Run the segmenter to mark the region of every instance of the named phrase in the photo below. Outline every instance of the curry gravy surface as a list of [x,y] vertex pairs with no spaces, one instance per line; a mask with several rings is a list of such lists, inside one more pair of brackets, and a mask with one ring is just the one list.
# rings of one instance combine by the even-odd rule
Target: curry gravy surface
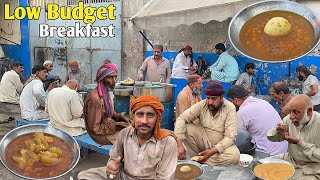
[[8,145],[6,149],[6,161],[8,166],[15,172],[19,174],[27,177],[36,178],[47,178],[59,175],[67,171],[70,167],[72,163],[73,159],[73,155],[71,149],[66,142],[59,138],[48,134],[44,133],[45,136],[53,137],[53,141],[54,142],[50,143],[50,147],[57,147],[62,150],[62,154],[60,158],[58,163],[54,165],[45,165],[40,161],[36,162],[32,164],[31,168],[23,168],[23,169],[19,167],[17,162],[14,161],[12,157],[16,156],[20,157],[20,149],[27,149],[26,141],[34,138],[34,133],[22,135],[12,140]]
[[[246,22],[240,31],[240,40],[241,46],[245,53],[255,58],[260,59],[267,61],[283,61],[298,57],[302,55],[308,51],[311,47],[313,42],[314,36],[314,30],[312,26],[308,20],[301,16],[297,14],[291,12],[285,11],[280,11],[270,11],[259,14],[253,17]],[[274,36],[267,35],[264,31],[264,27],[269,20],[274,17],[282,17],[288,20],[291,25],[291,31],[287,35],[278,37]]]

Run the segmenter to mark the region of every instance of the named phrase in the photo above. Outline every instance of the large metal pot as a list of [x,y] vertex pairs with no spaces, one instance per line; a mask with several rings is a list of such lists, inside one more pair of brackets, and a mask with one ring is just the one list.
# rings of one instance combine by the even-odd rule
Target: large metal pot
[[171,84],[161,83],[160,85],[154,86],[145,86],[139,87],[141,86],[135,86],[133,91],[133,95],[136,97],[142,96],[145,95],[152,95],[157,96],[160,100],[162,102],[169,102],[173,101],[174,97],[174,89],[176,86],[175,84]]
[[[267,1],[262,1],[251,5],[243,9],[234,16],[231,21],[229,25],[228,32],[229,39],[234,48],[239,52],[245,56],[252,59],[264,62],[276,63],[281,62],[285,62],[295,60],[300,58],[310,53],[318,44],[320,40],[320,28],[319,19],[313,11],[306,7],[298,3],[286,0],[271,0]],[[261,13],[269,11],[273,11],[274,10],[280,10],[292,12],[300,15],[307,19],[311,24],[314,29],[315,35],[314,40],[308,51],[304,54],[298,57],[291,59],[285,59],[282,61],[268,61],[259,59],[252,57],[245,52],[241,46],[239,35],[241,29],[246,22],[253,17]]]

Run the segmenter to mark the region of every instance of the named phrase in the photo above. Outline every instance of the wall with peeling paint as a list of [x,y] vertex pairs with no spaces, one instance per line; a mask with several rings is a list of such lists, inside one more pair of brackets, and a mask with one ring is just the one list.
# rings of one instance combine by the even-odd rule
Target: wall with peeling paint
[[[0,36],[9,40],[9,41],[0,38],[0,43],[2,47],[6,57],[10,58],[10,64],[14,61],[18,61],[24,63],[24,73],[23,71],[24,78],[28,78],[30,76],[31,72],[29,44],[29,35],[28,26],[29,26],[27,17],[21,20],[4,20],[4,13],[1,13],[0,18]],[[0,1],[0,9],[4,9],[4,4],[9,3],[11,7],[11,14],[14,8],[18,6],[25,7],[28,5],[26,0],[15,0],[13,1],[9,0]]]
[[123,12],[122,21],[122,52],[121,56],[122,60],[122,75],[123,79],[130,77],[135,79],[136,74],[142,63],[144,59],[145,51],[145,47],[144,49],[145,43],[143,37],[139,34],[139,30],[134,28],[129,20],[132,16],[142,8],[144,4],[150,0],[144,1],[146,0],[122,0],[123,9],[122,14]]
[[[4,13],[1,12],[0,15],[0,37],[2,37],[14,42],[18,44],[21,44],[20,25],[20,21],[18,20],[4,20]],[[9,4],[10,6],[10,14],[8,13],[7,15],[13,15],[14,10],[18,5],[19,7],[19,0],[1,0],[0,5],[0,9],[3,10],[4,10],[4,4]],[[11,44],[10,42],[0,38],[0,44]]]

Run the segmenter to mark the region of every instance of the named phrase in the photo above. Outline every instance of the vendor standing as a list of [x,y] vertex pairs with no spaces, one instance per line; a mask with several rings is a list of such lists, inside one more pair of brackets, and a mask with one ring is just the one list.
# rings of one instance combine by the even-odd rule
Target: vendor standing
[[144,61],[142,65],[139,69],[137,75],[137,81],[143,81],[143,80],[151,82],[159,82],[161,79],[161,82],[170,83],[171,71],[170,64],[168,60],[166,58],[162,57],[163,47],[162,45],[154,45],[153,50],[154,55],[152,56],[147,57]]

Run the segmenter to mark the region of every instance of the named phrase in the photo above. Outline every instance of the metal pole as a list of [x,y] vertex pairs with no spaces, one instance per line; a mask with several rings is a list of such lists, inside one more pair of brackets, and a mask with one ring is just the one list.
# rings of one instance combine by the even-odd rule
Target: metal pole
[[153,45],[152,44],[144,34],[142,31],[139,31],[139,32],[148,43],[153,49]]

